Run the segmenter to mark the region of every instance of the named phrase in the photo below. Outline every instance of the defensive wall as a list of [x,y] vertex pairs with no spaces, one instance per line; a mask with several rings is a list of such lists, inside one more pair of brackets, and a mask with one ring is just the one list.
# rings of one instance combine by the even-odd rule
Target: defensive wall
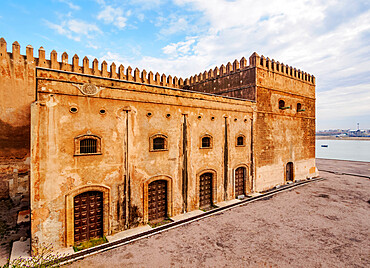
[[[57,247],[74,245],[74,197],[89,191],[103,193],[103,210],[102,233],[108,235],[149,221],[149,185],[156,180],[167,181],[166,216],[173,216],[200,208],[200,177],[205,174],[212,177],[211,193],[212,203],[236,198],[236,188],[237,170],[243,170],[243,194],[262,191],[292,180],[301,180],[317,175],[315,164],[315,80],[314,76],[254,53],[249,58],[249,62],[244,58],[184,79],[122,66],[110,65],[83,57],[82,67],[78,56],[74,55],[70,61],[67,53],[62,53],[60,62],[56,51],[50,52],[50,59],[46,59],[45,50],[41,47],[36,58],[32,46],[26,46],[26,55],[20,55],[20,46],[16,41],[12,45],[12,51],[8,52],[5,40],[0,38],[0,133],[0,192],[13,195],[29,192],[23,180],[29,176],[17,176],[28,172],[31,161],[31,179],[30,184],[32,211],[32,243],[34,250],[44,242],[52,242]],[[77,148],[82,137],[89,137],[99,141],[99,153],[81,156]],[[154,137],[163,137],[166,141],[166,149],[158,151],[152,150]],[[209,147],[202,148],[203,137],[209,137]],[[240,136],[243,142],[238,144]]]

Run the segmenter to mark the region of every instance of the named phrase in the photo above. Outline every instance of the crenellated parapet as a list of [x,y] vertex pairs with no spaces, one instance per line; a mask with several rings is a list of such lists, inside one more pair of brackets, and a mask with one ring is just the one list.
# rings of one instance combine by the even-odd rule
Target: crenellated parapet
[[234,63],[228,62],[225,67],[224,63],[220,67],[216,67],[213,69],[211,69],[207,72],[196,74],[185,80],[185,85],[189,86],[193,86],[197,84],[220,78],[227,76],[255,67],[263,68],[269,71],[277,73],[300,80],[305,81],[309,83],[315,84],[315,78],[314,76],[300,70],[284,64],[274,60],[275,59],[270,60],[270,59],[263,56],[259,56],[255,51],[249,58],[249,66],[247,61],[244,57],[239,61],[235,59]]
[[117,66],[114,62],[108,66],[108,63],[104,60],[100,65],[98,60],[94,59],[91,63],[88,57],[85,56],[82,60],[82,67],[80,64],[80,59],[78,55],[74,55],[70,61],[69,56],[65,51],[61,56],[61,61],[58,61],[58,54],[54,49],[50,54],[50,59],[46,59],[46,53],[44,48],[40,47],[38,51],[38,57],[34,57],[33,47],[29,44],[26,48],[26,56],[20,54],[20,45],[16,40],[12,45],[12,52],[7,52],[7,44],[4,38],[0,38],[0,59],[7,56],[12,60],[18,60],[30,63],[30,62],[34,63],[35,67],[47,68],[51,69],[84,74],[128,81],[139,83],[176,88],[182,88],[184,85],[184,80],[181,78],[169,76],[168,77],[164,74],[160,75],[158,72],[154,75],[152,71],[148,73],[145,69],[141,71],[136,67],[134,71],[129,65],[126,69],[123,65]]
[[255,66],[266,69],[266,70],[277,73],[310,83],[315,84],[315,77],[299,69],[298,70],[295,68],[291,66],[289,66],[274,60],[274,59],[265,58],[263,55],[259,56],[255,51],[249,58],[250,62],[250,66]]

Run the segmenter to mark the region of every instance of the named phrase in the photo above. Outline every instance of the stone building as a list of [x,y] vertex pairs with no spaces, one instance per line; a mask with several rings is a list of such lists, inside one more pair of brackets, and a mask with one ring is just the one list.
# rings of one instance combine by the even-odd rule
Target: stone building
[[[109,68],[105,60],[100,66],[96,58],[91,64],[86,56],[80,65],[78,56],[74,55],[70,63],[68,54],[63,53],[59,62],[56,51],[52,51],[49,59],[45,59],[45,50],[41,47],[36,58],[31,46],[26,46],[26,55],[21,55],[19,43],[13,42],[11,53],[7,51],[7,45],[3,37],[0,41],[0,155],[1,163],[8,163],[7,169],[28,164],[22,160],[30,159],[31,240],[34,251],[43,243],[52,242],[55,248],[67,247],[93,237],[113,234],[133,227],[202,208],[217,206],[218,202],[238,198],[296,180],[303,180],[317,175],[315,164],[315,80],[312,75],[254,53],[249,57],[249,65],[245,58],[185,79],[153,73],[111,64]],[[2,193],[15,191],[7,188],[3,180]]]

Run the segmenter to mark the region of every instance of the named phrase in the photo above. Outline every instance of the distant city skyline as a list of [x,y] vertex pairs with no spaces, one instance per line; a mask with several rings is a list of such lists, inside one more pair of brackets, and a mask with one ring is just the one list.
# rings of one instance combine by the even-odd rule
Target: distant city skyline
[[79,54],[80,62],[84,56],[101,61],[119,64],[185,78],[236,59],[247,58],[255,51],[259,54],[312,74],[316,76],[317,118],[316,129],[355,129],[358,121],[362,128],[370,128],[370,2],[366,0],[299,1],[287,0],[266,1],[234,0],[215,0],[211,1],[197,0],[130,0],[126,1],[110,0],[87,1],[83,0],[19,1],[12,0],[3,2],[0,12],[0,37],[4,37],[10,51],[12,42],[19,41],[23,55],[27,44],[31,44],[36,50],[42,45],[45,49],[48,57],[54,48],[58,53],[58,60],[65,50],[69,55]]

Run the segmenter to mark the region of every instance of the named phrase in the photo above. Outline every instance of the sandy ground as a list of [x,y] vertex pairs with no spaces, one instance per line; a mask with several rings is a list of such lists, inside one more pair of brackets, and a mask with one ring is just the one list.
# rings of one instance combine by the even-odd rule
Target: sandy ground
[[[249,267],[370,267],[370,180],[360,177],[321,172],[321,176],[327,180],[309,184],[305,186],[281,193],[265,200],[257,201],[193,223],[105,252],[91,256],[71,264],[70,267],[234,267],[238,266]],[[323,161],[317,160],[319,167],[330,165],[331,169],[338,171],[344,166],[343,161],[327,160]],[[360,166],[361,172],[367,168],[369,174],[370,162]],[[351,162],[346,165],[351,167]]]

